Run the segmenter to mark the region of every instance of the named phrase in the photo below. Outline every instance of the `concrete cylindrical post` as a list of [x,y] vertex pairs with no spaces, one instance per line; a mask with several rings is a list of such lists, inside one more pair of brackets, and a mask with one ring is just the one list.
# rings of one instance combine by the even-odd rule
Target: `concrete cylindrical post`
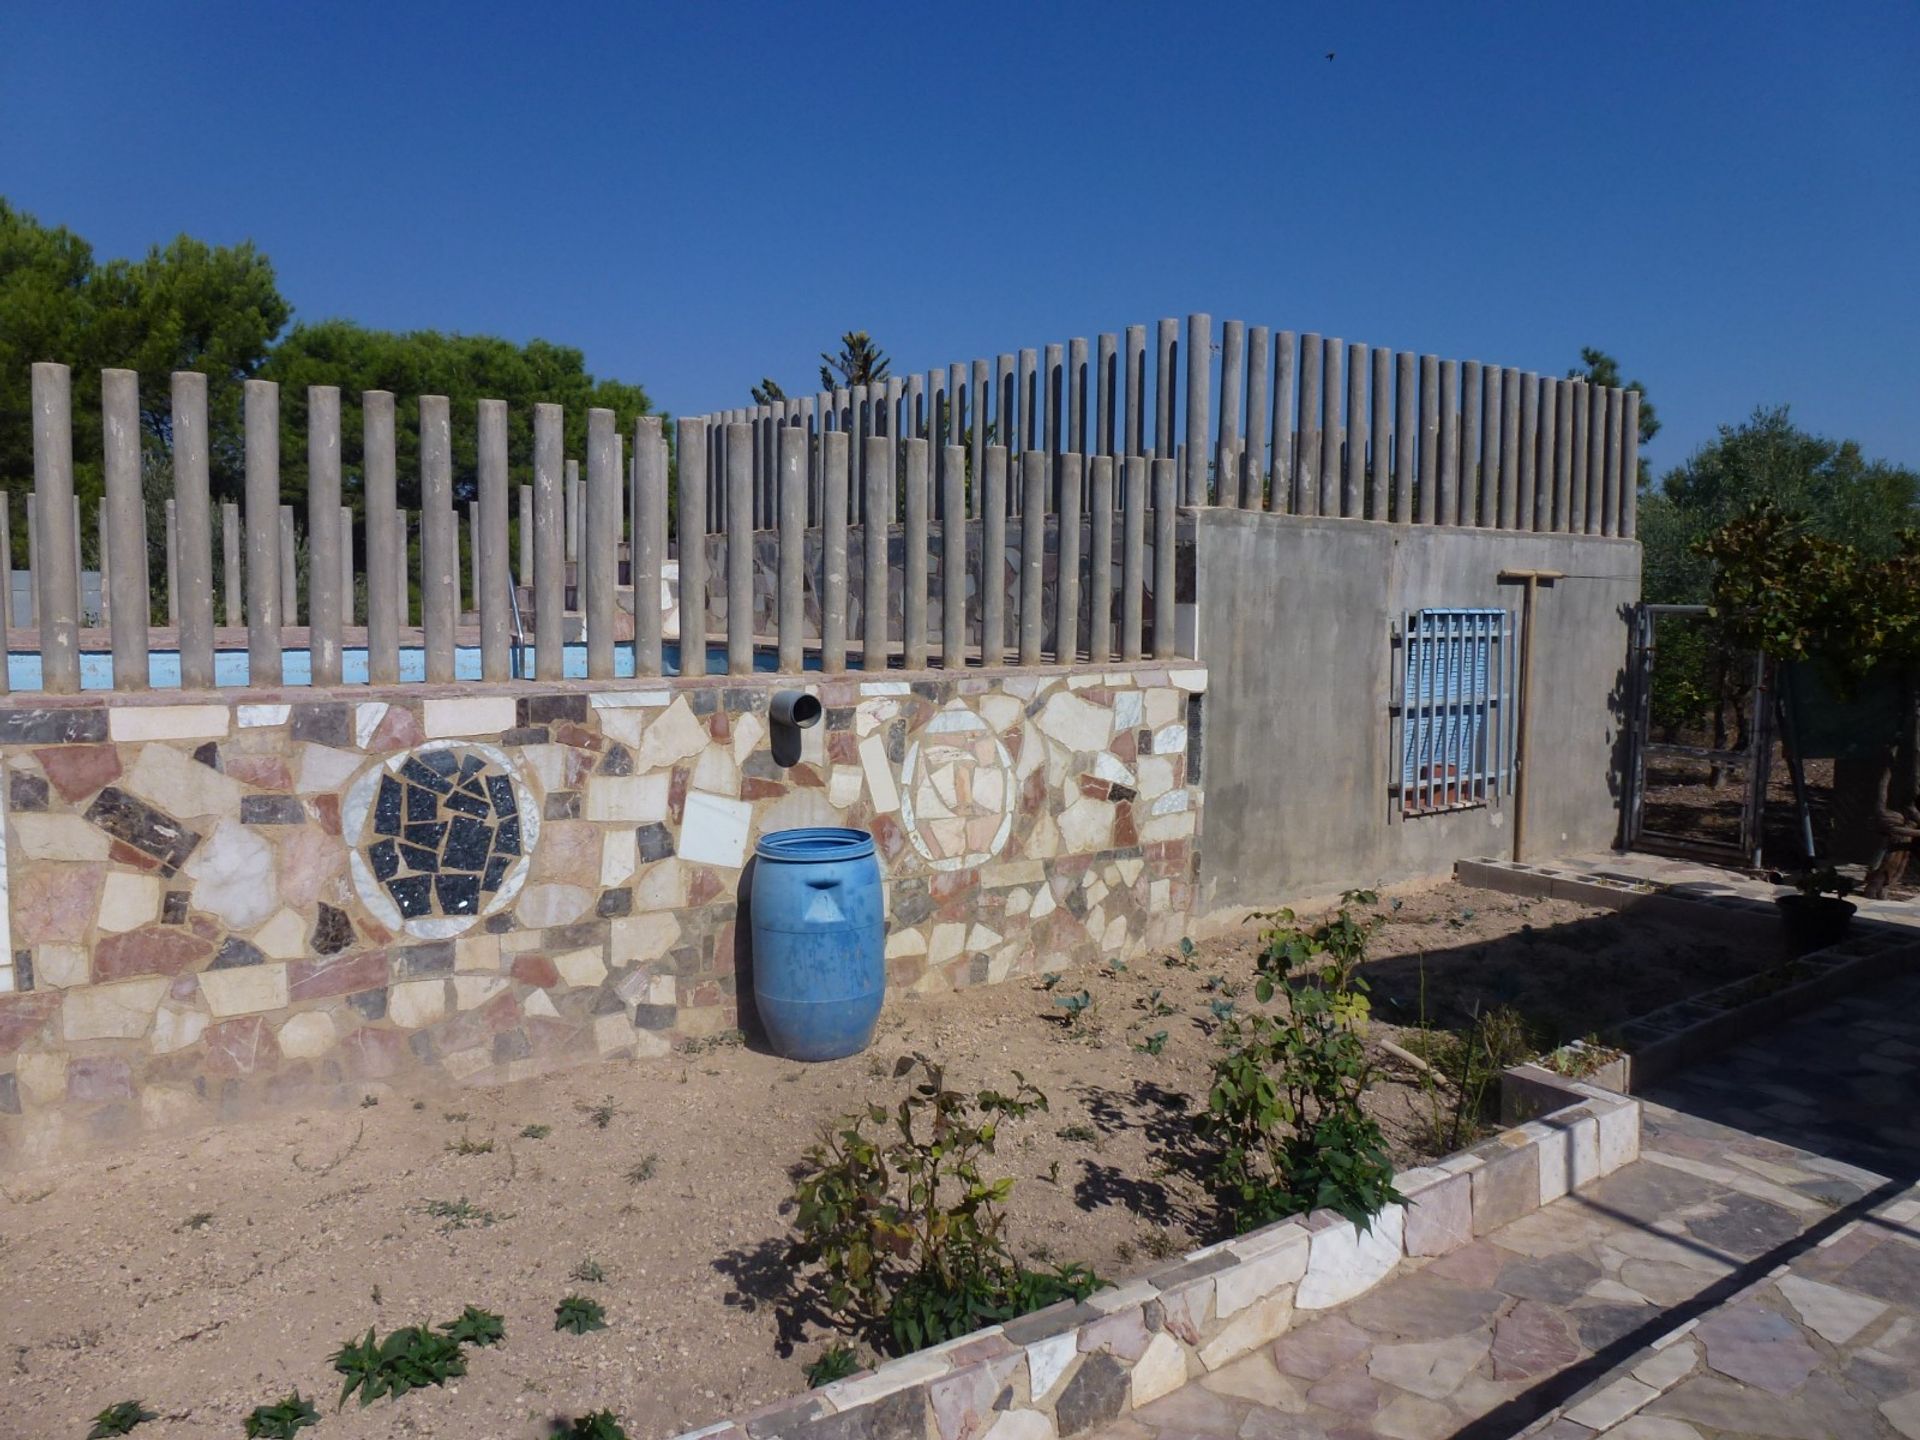
[[513,604],[507,592],[512,579],[507,572],[507,400],[482,398],[478,412],[478,460],[480,464],[480,538],[475,559],[480,571],[480,676],[486,680],[509,680],[513,674]]
[[1483,380],[1481,362],[1467,359],[1461,366],[1460,478],[1455,523],[1469,527],[1477,525],[1481,482],[1481,428],[1483,404]]
[[1532,372],[1520,375],[1520,408],[1519,468],[1516,491],[1515,528],[1524,531],[1533,530],[1540,476],[1537,468],[1538,450],[1538,376]]
[[540,403],[534,407],[534,585],[536,678],[544,681],[564,678],[564,607],[566,555],[565,485],[570,464],[564,457],[564,410],[558,404]]
[[822,666],[825,673],[836,674],[846,671],[849,599],[848,531],[849,527],[850,439],[847,429],[837,428],[822,435],[822,559],[821,598]]
[[1419,387],[1419,403],[1420,407],[1417,476],[1416,514],[1420,524],[1434,524],[1438,515],[1439,417],[1440,406],[1438,357],[1430,354],[1420,356]]
[[1348,344],[1346,354],[1346,407],[1344,461],[1341,486],[1341,514],[1356,518],[1366,515],[1366,460],[1368,425],[1366,398],[1369,347],[1365,343],[1353,342]]
[[1481,477],[1477,523],[1483,528],[1496,528],[1500,525],[1501,497],[1505,483],[1502,459],[1504,416],[1504,372],[1498,366],[1485,366],[1483,372],[1481,454]]
[[1621,420],[1622,442],[1622,482],[1620,521],[1617,532],[1622,538],[1634,538],[1637,533],[1637,513],[1639,422],[1641,394],[1638,390],[1630,389],[1622,393],[1623,409]]
[[778,473],[777,492],[779,527],[777,636],[779,669],[784,673],[798,674],[804,665],[807,484],[808,439],[806,430],[786,424],[778,428]]
[[[173,374],[173,496],[180,523],[180,679],[181,689],[211,689],[213,685],[213,508],[207,496],[207,375],[177,370]],[[146,623],[146,546],[143,542],[133,570],[142,594],[133,606]],[[146,509],[142,507],[139,530],[146,531]],[[240,551],[234,548],[234,568],[240,567]]]
[[1175,653],[1177,614],[1175,562],[1176,481],[1175,462],[1171,459],[1157,459],[1153,466],[1154,518],[1154,642],[1153,651],[1155,658],[1171,658]]
[[1177,442],[1174,432],[1176,399],[1175,390],[1175,371],[1178,355],[1178,319],[1169,317],[1159,320],[1156,330],[1156,388],[1155,429],[1153,453],[1159,458],[1173,459]]
[[394,394],[376,390],[362,393],[363,467],[367,564],[367,635],[369,683],[378,685],[397,683],[399,675],[398,652],[399,630],[405,621],[404,590],[396,591],[396,576],[404,578],[404,534],[396,508],[397,464]]
[[617,554],[621,483],[615,414],[610,408],[594,407],[588,413],[588,457],[582,549],[588,678],[611,679],[614,674],[614,619],[616,604]]
[[340,391],[333,386],[311,386],[308,390],[308,495],[310,660],[314,685],[341,684],[343,638],[340,524],[341,460]]
[[[174,497],[167,497],[163,503],[165,583],[166,605],[166,625],[177,630],[179,619],[179,550],[176,505]],[[283,534],[283,571],[289,568],[285,553],[285,539]],[[285,512],[292,507],[282,507]]]
[[687,677],[706,675],[707,533],[708,423],[703,419],[680,419],[676,429],[679,472],[677,526],[679,589],[679,672]]
[[1212,362],[1211,317],[1203,313],[1190,313],[1186,322],[1185,428],[1186,446],[1185,504],[1204,505],[1211,503],[1208,481],[1208,464],[1211,451],[1211,368]]
[[248,627],[249,683],[254,686],[276,686],[282,682],[282,597],[280,573],[279,434],[278,386],[271,381],[245,381],[246,622]]
[[1114,496],[1114,455],[1104,454],[1090,459],[1089,498],[1090,507],[1088,592],[1089,600],[1088,651],[1092,664],[1104,664],[1112,658],[1112,604]]
[[1145,402],[1146,330],[1144,325],[1127,326],[1124,332],[1125,351],[1124,370],[1125,414],[1123,448],[1126,455],[1132,456],[1145,454],[1146,419]]
[[883,672],[888,668],[890,612],[889,608],[888,541],[893,490],[893,441],[890,436],[868,436],[865,443],[865,520],[863,531],[862,618],[862,669],[868,672]]
[[940,506],[942,603],[942,667],[951,671],[966,667],[966,609],[968,536],[965,476],[966,451],[958,443],[947,445]]
[[929,441],[915,437],[905,441],[903,496],[903,664],[907,670],[927,669],[928,573]]
[[450,683],[454,677],[458,595],[457,528],[453,509],[450,407],[448,397],[428,395],[419,399],[421,489],[422,601],[426,678],[429,683]]
[[1238,460],[1241,442],[1241,407],[1243,395],[1246,339],[1244,321],[1226,320],[1222,327],[1220,373],[1220,418],[1214,456],[1214,490],[1211,502],[1224,507],[1237,507],[1239,502]]
[[1556,466],[1557,391],[1553,377],[1543,375],[1534,382],[1538,391],[1537,443],[1535,500],[1532,524],[1534,530],[1544,532],[1554,530],[1555,496],[1561,480]]
[[1292,495],[1292,513],[1311,516],[1320,514],[1319,498],[1321,491],[1319,472],[1322,456],[1322,386],[1324,377],[1323,340],[1319,334],[1310,332],[1302,335],[1299,362],[1299,386],[1298,433]]
[[978,587],[981,600],[981,641],[983,665],[993,666],[1003,663],[1005,648],[1006,551],[1008,446],[996,445],[987,448],[983,488],[982,553]]
[[[148,654],[149,613],[143,573],[145,517],[141,486],[138,373],[128,369],[107,369],[102,372],[104,503],[107,512],[106,545],[102,552],[103,596],[108,604],[114,689],[146,690],[150,682]],[[176,447],[176,484],[180,458]]]
[[728,674],[752,674],[753,664],[754,543],[753,538],[753,449],[756,427],[751,421],[734,421],[726,426],[726,569]]
[[643,415],[635,421],[634,447],[633,554],[632,572],[634,589],[636,675],[659,675],[662,670],[663,614],[661,600],[661,574],[666,551],[668,512],[668,461],[663,424],[659,416]]
[[1145,456],[1131,455],[1125,459],[1126,476],[1122,514],[1121,577],[1121,659],[1130,661],[1142,658],[1144,618],[1145,540],[1148,493],[1148,460]]
[[1053,652],[1057,663],[1072,665],[1078,656],[1081,543],[1081,501],[1084,479],[1084,458],[1079,452],[1068,452],[1059,458],[1061,473],[1055,488],[1061,499],[1058,521],[1058,561]]
[[1438,442],[1438,474],[1432,522],[1443,525],[1456,524],[1459,489],[1459,387],[1458,362],[1444,358],[1439,365],[1438,398],[1440,407]]
[[1048,483],[1049,458],[1043,450],[1029,449],[1022,454],[1022,506],[1019,632],[1019,658],[1022,665],[1040,664],[1043,638],[1043,597],[1046,505],[1045,499]]
[[1238,467],[1238,505],[1251,511],[1265,509],[1266,479],[1269,467],[1268,449],[1270,436],[1272,339],[1269,327],[1256,325],[1248,331],[1246,396],[1247,418],[1244,456]]
[[1274,512],[1293,511],[1293,490],[1295,471],[1295,427],[1297,335],[1289,330],[1281,330],[1276,337],[1274,357],[1270,486],[1268,493],[1268,509]]
[[1521,394],[1520,372],[1511,368],[1503,368],[1501,374],[1501,464],[1499,502],[1499,523],[1502,529],[1514,529],[1517,525],[1521,479],[1520,460]]

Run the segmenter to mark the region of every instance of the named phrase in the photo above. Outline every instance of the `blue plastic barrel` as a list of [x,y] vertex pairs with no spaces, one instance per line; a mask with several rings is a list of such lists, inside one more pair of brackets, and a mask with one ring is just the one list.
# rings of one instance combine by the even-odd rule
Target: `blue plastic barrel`
[[884,900],[872,836],[856,829],[809,827],[772,832],[758,841],[750,894],[754,998],[769,1043],[783,1057],[805,1061],[830,1060],[858,1053],[870,1043],[884,999]]

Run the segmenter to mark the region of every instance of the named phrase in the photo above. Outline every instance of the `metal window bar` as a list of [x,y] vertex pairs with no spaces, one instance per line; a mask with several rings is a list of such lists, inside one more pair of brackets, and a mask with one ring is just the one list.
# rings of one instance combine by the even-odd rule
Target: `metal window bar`
[[1513,619],[1510,612],[1496,608],[1453,608],[1407,611],[1401,624],[1395,747],[1401,765],[1393,790],[1403,816],[1485,806],[1511,787],[1509,726],[1514,679]]

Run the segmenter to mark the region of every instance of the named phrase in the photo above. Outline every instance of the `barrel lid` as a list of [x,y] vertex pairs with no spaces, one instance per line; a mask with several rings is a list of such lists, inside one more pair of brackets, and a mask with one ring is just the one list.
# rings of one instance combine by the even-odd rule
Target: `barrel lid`
[[799,827],[772,832],[760,838],[756,846],[756,855],[772,861],[822,863],[853,860],[872,855],[875,847],[872,836],[861,830],[843,827]]

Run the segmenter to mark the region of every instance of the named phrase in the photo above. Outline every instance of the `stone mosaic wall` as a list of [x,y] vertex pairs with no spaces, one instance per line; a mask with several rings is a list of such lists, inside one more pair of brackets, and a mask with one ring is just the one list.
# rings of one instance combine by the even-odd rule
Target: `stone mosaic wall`
[[493,1084],[592,1059],[666,1054],[674,1040],[738,1026],[750,948],[738,915],[743,872],[757,835],[796,824],[848,824],[873,832],[888,884],[890,989],[939,991],[1175,941],[1191,900],[1200,805],[1202,670],[1143,665],[1090,674],[1030,672],[890,679],[808,677],[827,710],[791,771],[772,763],[765,719],[774,677],[511,691],[427,686],[271,703],[94,703],[0,707],[6,817],[0,977],[0,1164],[291,1099],[353,1100],[371,1084],[433,1078]]

